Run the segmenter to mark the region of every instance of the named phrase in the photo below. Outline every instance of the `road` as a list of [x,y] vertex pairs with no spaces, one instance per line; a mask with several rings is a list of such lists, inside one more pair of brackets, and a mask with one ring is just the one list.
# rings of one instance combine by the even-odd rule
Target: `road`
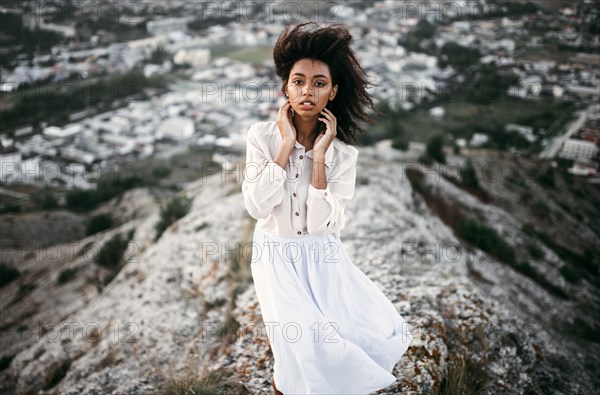
[[543,151],[539,154],[539,158],[544,159],[549,159],[554,158],[562,147],[566,140],[570,138],[570,136],[577,132],[585,123],[587,119],[587,111],[578,111],[578,118],[572,122],[568,125],[567,130],[564,134],[553,139]]

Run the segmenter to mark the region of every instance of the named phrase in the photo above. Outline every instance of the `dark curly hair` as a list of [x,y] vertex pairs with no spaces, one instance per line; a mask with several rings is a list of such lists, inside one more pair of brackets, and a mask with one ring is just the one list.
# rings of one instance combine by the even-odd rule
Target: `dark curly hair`
[[[338,84],[338,93],[327,107],[336,115],[338,129],[336,137],[348,144],[352,141],[356,142],[355,132],[367,133],[358,123],[358,120],[375,123],[374,119],[365,112],[365,105],[377,113],[381,113],[374,105],[372,99],[366,89],[370,85],[376,85],[367,81],[366,72],[359,63],[351,47],[352,37],[345,25],[337,23],[324,27],[320,27],[314,22],[306,22],[293,27],[286,25],[285,29],[280,35],[273,50],[273,57],[277,74],[282,80],[282,91],[285,95],[285,88],[292,68],[296,61],[307,58],[322,61],[328,65],[332,78],[333,85]],[[311,24],[315,24],[318,28],[312,31],[303,29]]]

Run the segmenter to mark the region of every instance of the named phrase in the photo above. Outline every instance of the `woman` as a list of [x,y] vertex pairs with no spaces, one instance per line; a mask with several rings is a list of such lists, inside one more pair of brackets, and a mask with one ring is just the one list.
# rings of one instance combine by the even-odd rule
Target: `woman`
[[340,232],[345,226],[345,208],[354,195],[358,149],[349,144],[358,128],[357,120],[372,120],[362,109],[366,105],[375,110],[366,88],[368,82],[350,47],[352,38],[347,29],[338,24],[313,30],[306,29],[310,22],[293,27],[287,26],[278,39],[273,53],[277,74],[283,81],[282,91],[287,99],[279,109],[276,121],[259,122],[251,126],[248,132],[245,174],[242,187],[245,206],[249,214],[258,220],[254,231],[251,270],[258,299],[274,358],[272,386],[276,394],[365,394],[391,385],[397,379],[391,373],[396,363],[406,351],[412,339],[408,326],[391,302],[373,282],[353,264],[340,238]]

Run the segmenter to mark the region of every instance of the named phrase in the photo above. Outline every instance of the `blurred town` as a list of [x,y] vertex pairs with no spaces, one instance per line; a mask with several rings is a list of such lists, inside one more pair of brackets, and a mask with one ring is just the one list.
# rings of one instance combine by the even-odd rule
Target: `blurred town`
[[392,372],[399,380],[379,394],[593,394],[600,385],[600,184],[598,151],[600,144],[600,0],[260,1],[104,0],[89,2],[58,0],[0,2],[0,358],[0,394],[271,394],[272,355],[267,337],[253,331],[264,325],[251,274],[251,244],[256,222],[244,207],[241,188],[247,131],[257,121],[274,120],[283,100],[272,57],[273,45],[285,26],[312,20],[320,25],[341,22],[350,28],[354,48],[373,85],[369,87],[379,111],[358,137],[356,190],[342,237],[356,266],[374,281],[419,334]]
[[[379,105],[393,114],[361,139],[366,144],[392,136],[400,147],[410,141],[423,143],[434,134],[442,134],[447,146],[489,148],[566,163],[570,173],[597,181],[600,134],[600,71],[598,9],[591,0],[568,2],[494,2],[482,1],[390,1],[318,2],[307,8],[299,3],[173,2],[98,3],[93,7],[67,1],[23,1],[1,6],[1,100],[0,177],[2,184],[61,187],[67,190],[96,188],[94,175],[118,163],[131,163],[148,158],[167,158],[187,152],[205,152],[212,161],[230,165],[245,148],[245,133],[252,123],[274,117],[280,102],[280,83],[275,76],[271,50],[284,25],[309,20],[320,23],[343,22],[350,26],[356,52],[375,84],[371,89]],[[14,210],[21,193],[3,188],[9,202],[2,209]]]

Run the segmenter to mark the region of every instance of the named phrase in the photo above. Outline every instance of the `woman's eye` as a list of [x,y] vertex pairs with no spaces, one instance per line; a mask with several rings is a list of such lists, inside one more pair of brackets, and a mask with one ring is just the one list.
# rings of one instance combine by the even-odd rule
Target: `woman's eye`
[[302,82],[302,81],[298,79],[293,81],[295,83],[299,81]]
[[317,85],[320,87],[325,86],[325,83],[321,82],[323,81],[319,81],[316,83],[321,85]]

